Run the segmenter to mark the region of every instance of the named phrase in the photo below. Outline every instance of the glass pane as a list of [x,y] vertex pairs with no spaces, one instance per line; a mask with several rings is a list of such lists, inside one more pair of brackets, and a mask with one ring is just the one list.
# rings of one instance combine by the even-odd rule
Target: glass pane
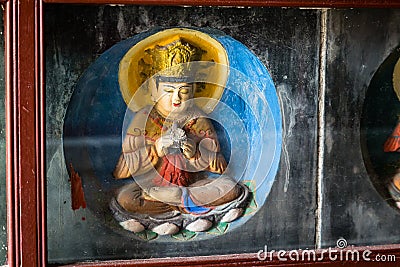
[[5,74],[4,51],[4,31],[3,12],[0,15],[0,199],[0,264],[5,264],[6,260],[7,252],[7,232],[6,225],[7,227],[6,202],[6,159],[5,136]]
[[[400,222],[400,187],[398,149],[399,86],[392,83],[399,80],[400,52],[399,9],[350,9],[322,11],[316,9],[177,7],[45,5],[46,88],[48,245],[48,259],[52,264],[91,260],[213,255],[254,252],[265,249],[284,250],[357,245],[399,244],[399,229],[393,226]],[[221,178],[217,170],[225,168],[222,159],[229,165],[227,176],[243,171],[236,185],[215,192],[229,192],[212,205],[204,200],[213,190],[203,190],[212,178]],[[210,151],[206,169],[190,171],[182,167],[206,155]],[[320,95],[319,70],[326,69],[326,95]],[[211,63],[229,66],[228,70],[201,72]],[[325,150],[317,146],[319,130],[324,130]],[[199,67],[178,67],[177,63],[191,63],[205,60]],[[325,114],[318,114],[318,101],[325,102]],[[203,186],[198,196],[191,186],[198,182]],[[217,78],[228,77],[211,83],[209,73],[218,73]],[[320,51],[320,40],[326,40],[326,51]],[[326,66],[320,66],[320,55],[326,56]],[[321,19],[326,19],[326,29],[321,29]],[[323,170],[318,170],[318,159],[323,161]],[[207,102],[196,101],[201,97],[207,97]],[[167,179],[171,188],[162,184]]]
[[400,230],[392,226],[400,224],[400,211],[398,207],[397,182],[396,173],[398,173],[399,156],[395,142],[391,147],[391,141],[397,140],[398,125],[397,121],[400,110],[394,72],[395,66],[400,56],[399,49],[400,31],[398,27],[400,20],[400,9],[367,10],[329,10],[328,15],[327,79],[326,102],[326,132],[327,140],[324,159],[325,170],[324,185],[324,203],[322,209],[322,218],[330,218],[322,223],[322,246],[333,246],[341,239],[345,239],[348,245],[367,245],[398,244],[400,240]]
[[[45,5],[45,20],[48,195],[48,254],[50,263],[58,263],[88,260],[191,256],[256,252],[268,245],[271,249],[313,247],[315,238],[315,180],[312,168],[316,158],[316,122],[305,116],[296,117],[290,105],[299,106],[298,112],[314,115],[318,87],[314,75],[317,71],[319,32],[317,28],[319,12],[314,10],[248,8],[101,6]],[[287,100],[284,110],[293,120],[286,121],[287,126],[301,125],[302,134],[281,135],[282,125],[278,93]],[[208,180],[221,178],[220,174],[225,168],[223,160],[228,164],[229,179],[217,182],[221,190],[207,190],[198,195],[191,187],[198,182],[206,188]],[[181,186],[177,191],[152,179],[157,188],[141,182],[149,172],[153,166],[161,177]],[[164,62],[185,63],[188,57],[188,62],[207,61],[203,65],[164,72]],[[137,117],[147,113],[146,123],[139,135],[135,136]],[[209,151],[213,151],[201,173],[194,164]],[[211,64],[229,65],[229,70],[203,71]],[[139,101],[129,102],[133,90],[143,93]],[[229,192],[210,204],[204,195],[214,197],[222,192]],[[211,83],[209,73],[218,73],[217,78],[228,77]],[[298,153],[298,143],[304,143],[306,138],[305,153]],[[200,97],[208,97],[206,102],[189,102]],[[161,144],[161,133],[172,141]],[[200,150],[200,141],[208,143],[207,150]],[[193,163],[193,174],[182,166]],[[290,61],[297,61],[302,67],[290,67]],[[297,90],[289,90],[288,81],[296,85]],[[282,137],[289,145],[281,150]],[[301,186],[292,186],[292,175]],[[239,182],[229,187],[232,176]],[[171,55],[172,61],[166,61],[163,53]],[[138,63],[143,70],[133,67],[132,60]],[[124,149],[135,144],[141,149]],[[158,78],[145,80],[155,73]],[[190,81],[191,74],[199,80]],[[147,84],[146,90],[137,84]],[[314,82],[303,82],[306,77]],[[142,106],[153,107],[147,111]],[[167,117],[176,111],[178,115]],[[135,183],[130,176],[134,172]]]

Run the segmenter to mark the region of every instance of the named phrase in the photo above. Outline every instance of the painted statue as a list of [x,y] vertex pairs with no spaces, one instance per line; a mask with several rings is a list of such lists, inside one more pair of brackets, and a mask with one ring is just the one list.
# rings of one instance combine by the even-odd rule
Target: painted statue
[[[384,152],[400,152],[400,116],[397,123],[397,124],[392,133],[387,139],[384,145]],[[397,207],[400,208],[400,169],[397,169],[395,174],[392,177],[389,183],[388,188],[390,194],[392,198],[395,202]],[[393,87],[396,94],[400,100],[400,61],[398,61],[395,66],[393,74]]]
[[[117,179],[126,179],[130,181],[119,189],[110,205],[115,217],[126,230],[138,232],[148,229],[162,235],[177,233],[183,229],[197,232],[206,231],[218,222],[230,222],[241,216],[249,193],[247,187],[226,174],[228,164],[222,153],[217,133],[211,120],[207,117],[207,113],[218,104],[218,98],[222,94],[227,75],[227,70],[219,70],[209,66],[217,63],[226,66],[228,62],[222,46],[204,33],[186,29],[171,29],[158,33],[157,38],[151,36],[138,44],[126,54],[126,66],[122,60],[120,67],[120,77],[121,90],[129,108],[136,112],[126,129],[122,144],[122,152],[112,175]],[[204,78],[204,74],[212,77]],[[121,81],[124,76],[127,81]],[[130,89],[131,95],[126,95]],[[207,83],[207,79],[214,80]]]

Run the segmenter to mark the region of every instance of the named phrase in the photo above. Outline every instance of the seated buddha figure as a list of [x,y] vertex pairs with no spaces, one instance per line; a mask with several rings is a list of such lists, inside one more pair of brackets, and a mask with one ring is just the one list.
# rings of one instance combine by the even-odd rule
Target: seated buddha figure
[[[386,140],[384,144],[384,152],[400,152],[400,117],[395,128],[392,133]],[[392,176],[391,179],[388,184],[388,188],[390,195],[394,201],[397,207],[400,208],[400,170],[398,167],[395,172]]]
[[[153,104],[140,109],[129,124],[122,145],[122,152],[112,175],[117,179],[135,178],[120,188],[110,206],[116,218],[125,229],[134,232],[139,232],[145,229],[149,229],[161,235],[173,234],[183,229],[199,232],[207,230],[219,221],[230,222],[241,216],[248,194],[247,188],[226,175],[227,163],[222,153],[217,134],[212,122],[194,102],[194,96],[199,84],[193,81],[193,69],[187,63],[199,61],[204,51],[179,38],[166,45],[157,47],[151,52],[155,59],[167,58],[166,67],[151,77],[154,83],[148,88]],[[154,65],[162,65],[154,61]],[[162,53],[167,54],[163,58]]]

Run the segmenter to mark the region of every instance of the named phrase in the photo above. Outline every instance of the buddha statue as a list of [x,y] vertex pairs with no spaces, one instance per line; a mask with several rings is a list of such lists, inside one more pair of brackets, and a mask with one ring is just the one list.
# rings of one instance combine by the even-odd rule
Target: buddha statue
[[140,108],[130,122],[122,143],[122,151],[113,173],[114,179],[132,179],[120,188],[111,202],[110,207],[115,217],[126,230],[138,232],[148,229],[160,235],[173,234],[185,229],[196,232],[206,231],[218,222],[230,222],[241,216],[244,210],[249,193],[247,187],[226,174],[227,163],[222,153],[216,130],[212,122],[195,101],[196,91],[201,90],[204,84],[193,79],[201,67],[202,58],[207,52],[181,37],[177,36],[164,45],[155,45],[144,51],[144,56],[138,62],[139,76],[151,81],[146,84],[152,104]]

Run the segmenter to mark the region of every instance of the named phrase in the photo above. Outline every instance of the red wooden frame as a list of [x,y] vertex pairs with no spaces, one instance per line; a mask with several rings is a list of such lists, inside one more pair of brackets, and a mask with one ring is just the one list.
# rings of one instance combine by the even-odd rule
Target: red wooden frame
[[[45,106],[44,73],[42,38],[42,3],[138,4],[149,5],[191,5],[224,6],[271,6],[312,7],[374,7],[381,8],[400,7],[400,0],[375,0],[371,1],[361,0],[318,0],[303,1],[299,0],[149,0],[17,0],[9,0],[6,4],[5,18],[6,56],[6,94],[7,192],[8,240],[8,266],[47,266],[46,243],[46,199],[45,184],[46,180],[45,169]],[[207,266],[252,266],[256,265],[303,266],[336,266],[339,262],[330,262],[326,256],[322,262],[279,262],[276,257],[270,263],[257,260],[256,254],[236,254],[234,255],[182,258],[173,258],[127,261],[111,261],[92,263],[82,263],[68,266],[148,266],[156,264],[160,266],[192,266],[196,265]],[[378,246],[358,249],[362,250],[369,249],[376,253],[396,256],[400,262],[400,244],[398,245]],[[362,266],[380,266],[375,262],[358,262]],[[340,262],[347,266],[354,265],[354,262]],[[387,266],[397,266],[396,262],[383,264]],[[320,250],[318,255],[322,256]]]
[[400,7],[400,0],[324,0],[308,0],[304,1],[300,0],[175,0],[177,1],[171,0],[44,0],[45,3],[64,3],[71,4],[75,3],[98,4],[124,4],[147,5],[191,5],[214,6],[270,6],[293,7],[366,7],[374,8],[395,7]]
[[46,260],[45,201],[46,197],[45,193],[44,156],[45,150],[44,127],[44,91],[41,83],[44,81],[43,74],[41,51],[41,1],[19,1],[13,0],[6,3],[5,29],[6,35],[6,107],[7,177],[8,235],[8,261],[10,266],[43,266]]

